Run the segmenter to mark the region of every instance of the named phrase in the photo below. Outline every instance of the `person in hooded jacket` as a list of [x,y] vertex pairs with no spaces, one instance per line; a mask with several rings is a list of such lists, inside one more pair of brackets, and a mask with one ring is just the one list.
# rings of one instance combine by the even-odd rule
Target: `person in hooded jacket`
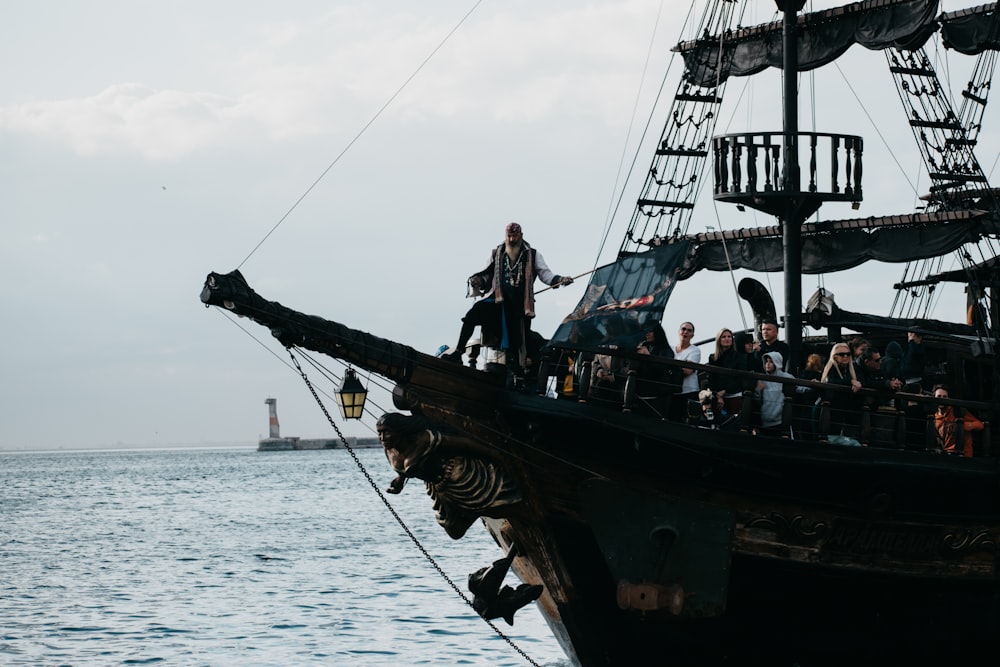
[[[757,383],[754,396],[760,400],[760,423],[759,434],[776,435],[780,434],[785,398],[785,385],[780,382],[761,380]],[[764,373],[773,377],[792,378],[791,374],[781,370],[784,359],[779,352],[769,352],[762,355],[763,369]]]
[[917,328],[908,329],[906,349],[903,354],[901,364],[901,377],[908,382],[919,382],[924,386],[924,380],[926,361],[926,350],[922,335]]
[[[635,373],[638,381],[636,395],[645,399],[644,406],[660,417],[666,414],[672,403],[673,395],[680,390],[681,376],[680,369],[656,363],[644,363],[640,361],[634,361],[629,364],[629,371]],[[645,328],[643,340],[638,343],[636,350],[637,355],[671,359],[675,357],[674,351],[668,340],[662,326],[657,322],[653,322]]]
[[882,359],[881,370],[883,375],[888,378],[892,378],[903,379],[902,368],[903,348],[897,341],[890,341],[886,346],[884,355]]

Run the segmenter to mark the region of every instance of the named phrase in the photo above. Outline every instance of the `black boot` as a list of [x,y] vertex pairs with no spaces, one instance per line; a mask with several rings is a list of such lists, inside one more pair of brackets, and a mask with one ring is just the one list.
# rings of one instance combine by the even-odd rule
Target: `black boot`
[[456,363],[461,363],[466,346],[474,330],[476,325],[468,322],[463,318],[463,322],[458,343],[454,351],[448,354],[442,355],[442,359]]
[[469,350],[468,359],[467,365],[471,368],[477,368],[478,364],[478,358],[480,354],[481,349],[481,345],[476,344],[472,346]]

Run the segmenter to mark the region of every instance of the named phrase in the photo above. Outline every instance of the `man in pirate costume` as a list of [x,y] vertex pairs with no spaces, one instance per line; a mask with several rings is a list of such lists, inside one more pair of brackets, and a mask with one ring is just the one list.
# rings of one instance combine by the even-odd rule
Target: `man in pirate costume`
[[506,226],[504,243],[493,249],[488,266],[468,279],[472,296],[483,296],[466,314],[455,351],[444,357],[458,363],[476,326],[482,326],[484,340],[497,339],[499,349],[505,350],[507,365],[513,376],[515,387],[522,387],[527,354],[526,344],[530,336],[530,321],[535,315],[533,284],[536,278],[554,288],[573,283],[572,277],[556,275],[549,268],[540,254],[523,239],[521,225],[513,222]]

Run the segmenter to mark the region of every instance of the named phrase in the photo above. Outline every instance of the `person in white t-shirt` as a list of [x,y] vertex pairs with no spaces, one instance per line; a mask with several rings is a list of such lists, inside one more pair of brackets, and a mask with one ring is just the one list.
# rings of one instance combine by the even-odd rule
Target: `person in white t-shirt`
[[[697,400],[700,384],[698,373],[696,369],[688,368],[682,368],[683,378],[681,388],[671,405],[673,416],[677,419],[682,419],[686,414],[687,400]],[[679,343],[674,347],[674,360],[701,363],[701,352],[699,348],[691,343],[696,329],[691,322],[683,322],[680,326],[678,334]]]

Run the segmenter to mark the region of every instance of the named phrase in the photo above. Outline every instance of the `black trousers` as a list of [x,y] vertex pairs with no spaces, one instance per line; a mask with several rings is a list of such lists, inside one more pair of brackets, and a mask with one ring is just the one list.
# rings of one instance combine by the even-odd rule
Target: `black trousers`
[[530,318],[524,317],[523,292],[518,295],[518,290],[512,290],[513,294],[504,293],[504,300],[499,303],[492,299],[484,299],[475,303],[462,319],[463,323],[458,343],[458,350],[463,350],[474,332],[476,326],[481,326],[483,343],[489,347],[500,348],[504,330],[507,336],[506,364],[515,376],[524,376],[524,371],[521,353],[530,334]]
[[473,305],[462,319],[462,326],[458,343],[458,351],[464,351],[466,345],[471,338],[477,325],[482,328],[482,334],[483,344],[492,347],[499,344],[499,333],[501,329],[501,313],[500,306],[491,298],[478,301]]

